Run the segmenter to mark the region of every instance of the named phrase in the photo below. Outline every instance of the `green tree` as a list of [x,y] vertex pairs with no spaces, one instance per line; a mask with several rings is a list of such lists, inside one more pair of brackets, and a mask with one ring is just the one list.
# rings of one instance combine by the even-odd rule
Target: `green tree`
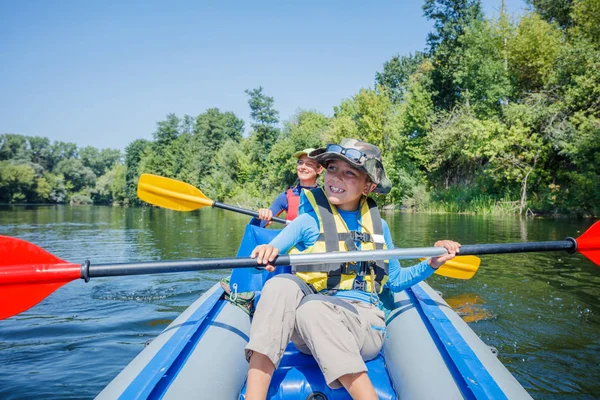
[[91,187],[95,186],[96,176],[90,168],[84,166],[80,159],[68,158],[60,161],[57,165],[54,171],[55,173],[62,174],[66,181],[67,187],[71,189],[74,192],[80,191],[86,187]]
[[91,146],[88,146],[79,150],[79,155],[83,164],[94,172],[96,176],[101,176],[111,169],[114,164],[121,162],[121,154],[119,150],[115,149],[105,149],[99,150]]
[[275,126],[279,122],[278,113],[273,107],[274,103],[274,99],[263,93],[263,87],[254,89],[244,91],[249,97],[248,103],[251,110],[250,115],[253,121],[251,125],[253,130],[252,135],[259,147],[259,151],[257,155],[261,160],[264,160],[275,142],[279,134],[279,129]]
[[575,34],[584,38],[597,48],[600,47],[600,0],[579,0],[574,2],[572,16],[575,25],[574,30]]
[[21,135],[15,134],[10,134],[7,133],[0,135],[0,160],[13,160],[28,161],[29,159],[27,152],[27,142],[26,137]]
[[195,162],[198,166],[197,174],[201,175],[209,173],[214,156],[217,152],[227,140],[232,140],[239,142],[242,137],[244,122],[238,118],[233,113],[229,112],[221,113],[218,108],[211,108],[196,118],[196,122],[194,128],[194,134],[197,142],[198,152]]
[[52,152],[52,148],[49,139],[44,137],[30,136],[27,139],[29,143],[30,160],[35,163],[41,166],[45,169],[49,169],[49,165]]
[[126,148],[125,153],[125,164],[126,168],[125,177],[125,186],[126,196],[130,204],[139,204],[139,200],[137,198],[137,183],[139,179],[139,165],[142,158],[147,149],[151,148],[151,142],[143,139],[137,139],[129,144]]
[[504,49],[507,32],[500,24],[494,24],[487,20],[474,20],[469,27],[465,27],[464,34],[457,40],[463,50],[450,56],[451,64],[458,66],[453,74],[453,80],[456,88],[459,92],[461,100],[468,106],[474,107],[477,114],[485,117],[498,113],[500,105],[508,99],[512,92],[510,78],[508,72],[506,56]]
[[384,63],[384,67],[382,72],[377,72],[375,78],[375,85],[385,87],[393,103],[399,103],[403,101],[405,92],[406,92],[410,76],[416,72],[427,57],[424,53],[420,52],[406,56],[396,55]]
[[572,11],[574,0],[526,0],[527,3],[544,19],[548,22],[555,23],[563,29],[572,25],[571,11]]
[[463,53],[464,47],[460,40],[466,29],[476,21],[481,21],[483,17],[480,0],[425,0],[423,7],[425,18],[434,21],[434,31],[428,34],[427,43],[434,68],[432,72],[433,87],[435,91],[434,97],[436,106],[448,110],[454,106],[461,92],[455,81],[454,73],[459,68],[460,58],[455,56]]
[[54,172],[54,168],[60,163],[60,161],[78,157],[78,149],[76,144],[69,142],[55,141],[51,147],[51,153],[48,164],[48,169]]
[[554,27],[534,13],[521,17],[515,38],[508,42],[508,60],[510,72],[516,87],[522,95],[534,91],[538,91],[551,84],[558,57],[563,40],[563,34],[558,28]]
[[29,164],[16,164],[12,161],[0,161],[0,201],[12,203],[15,202],[25,202],[33,197],[35,191],[36,175],[34,170]]

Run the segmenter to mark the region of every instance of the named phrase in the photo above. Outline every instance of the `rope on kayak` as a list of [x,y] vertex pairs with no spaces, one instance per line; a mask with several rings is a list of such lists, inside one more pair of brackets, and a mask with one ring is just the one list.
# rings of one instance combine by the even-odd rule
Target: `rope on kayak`
[[224,278],[219,282],[224,291],[224,299],[237,306],[241,308],[245,312],[251,316],[253,316],[254,312],[254,304],[255,292],[245,292],[239,293],[237,290],[237,284],[234,283],[233,288],[233,292],[230,286],[230,278]]

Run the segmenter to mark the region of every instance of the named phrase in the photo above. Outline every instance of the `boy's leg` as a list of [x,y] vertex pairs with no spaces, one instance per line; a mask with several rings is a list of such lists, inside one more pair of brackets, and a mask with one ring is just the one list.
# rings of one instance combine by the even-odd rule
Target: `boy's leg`
[[245,349],[246,357],[250,364],[247,381],[246,396],[247,400],[263,399],[267,396],[271,377],[280,360],[293,332],[295,324],[295,312],[298,305],[304,296],[313,292],[309,286],[294,275],[288,274],[281,274],[272,278],[265,284],[251,325],[250,340]]
[[[302,342],[312,353],[319,365],[329,386],[336,389],[342,385],[338,379],[349,374],[358,376],[368,370],[363,360],[369,360],[377,356],[382,347],[385,325],[383,312],[376,307],[362,302],[349,302],[329,296],[312,295],[304,298],[296,312],[296,328],[298,335],[302,338]],[[362,380],[369,379],[365,374]],[[296,342],[296,337],[292,338]]]
[[290,339],[295,326],[295,315],[299,302],[308,294],[314,293],[307,284],[297,277],[291,274],[280,274],[268,280],[263,289],[252,321],[250,333],[250,340],[245,349],[246,358],[249,362],[253,352],[260,353],[268,357],[272,364],[277,367]]

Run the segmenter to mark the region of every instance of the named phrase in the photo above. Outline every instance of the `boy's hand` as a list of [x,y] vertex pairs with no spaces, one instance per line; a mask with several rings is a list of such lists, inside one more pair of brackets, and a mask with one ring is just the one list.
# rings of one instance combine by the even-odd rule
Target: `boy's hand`
[[258,210],[259,216],[256,218],[259,220],[268,221],[266,225],[264,226],[269,226],[272,222],[273,214],[271,210],[266,208],[262,208]]
[[250,258],[256,258],[257,264],[262,264],[266,265],[265,269],[270,272],[273,272],[275,268],[274,266],[269,264],[271,262],[276,258],[280,250],[269,244],[267,245],[258,245],[252,252]]
[[455,257],[457,253],[459,253],[461,247],[460,243],[449,240],[440,240],[435,243],[434,246],[439,247],[445,247],[449,253],[438,257],[433,257],[429,259],[429,264],[432,268],[437,269],[447,261],[448,261]]

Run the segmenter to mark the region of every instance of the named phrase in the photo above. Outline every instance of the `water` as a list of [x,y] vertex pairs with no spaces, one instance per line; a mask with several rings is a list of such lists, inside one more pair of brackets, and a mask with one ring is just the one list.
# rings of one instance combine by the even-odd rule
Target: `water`
[[[34,308],[0,323],[0,399],[52,398],[92,398],[154,337],[203,292],[228,273],[224,271],[92,279],[88,284],[78,280],[62,287]],[[600,304],[600,269],[580,255],[547,253],[482,256],[482,265],[473,279],[464,281],[435,276],[428,280],[469,323],[485,342],[498,348],[502,361],[535,399],[590,399],[600,397]],[[25,239],[68,261],[80,263],[87,259],[99,263],[234,256],[243,232],[246,217],[228,212],[209,209],[186,213],[155,209],[78,206],[32,206],[28,207],[0,207],[0,234]],[[582,234],[593,221],[527,219],[446,215],[419,215],[385,213],[397,247],[429,246],[439,238],[453,238],[466,244],[558,240]]]

